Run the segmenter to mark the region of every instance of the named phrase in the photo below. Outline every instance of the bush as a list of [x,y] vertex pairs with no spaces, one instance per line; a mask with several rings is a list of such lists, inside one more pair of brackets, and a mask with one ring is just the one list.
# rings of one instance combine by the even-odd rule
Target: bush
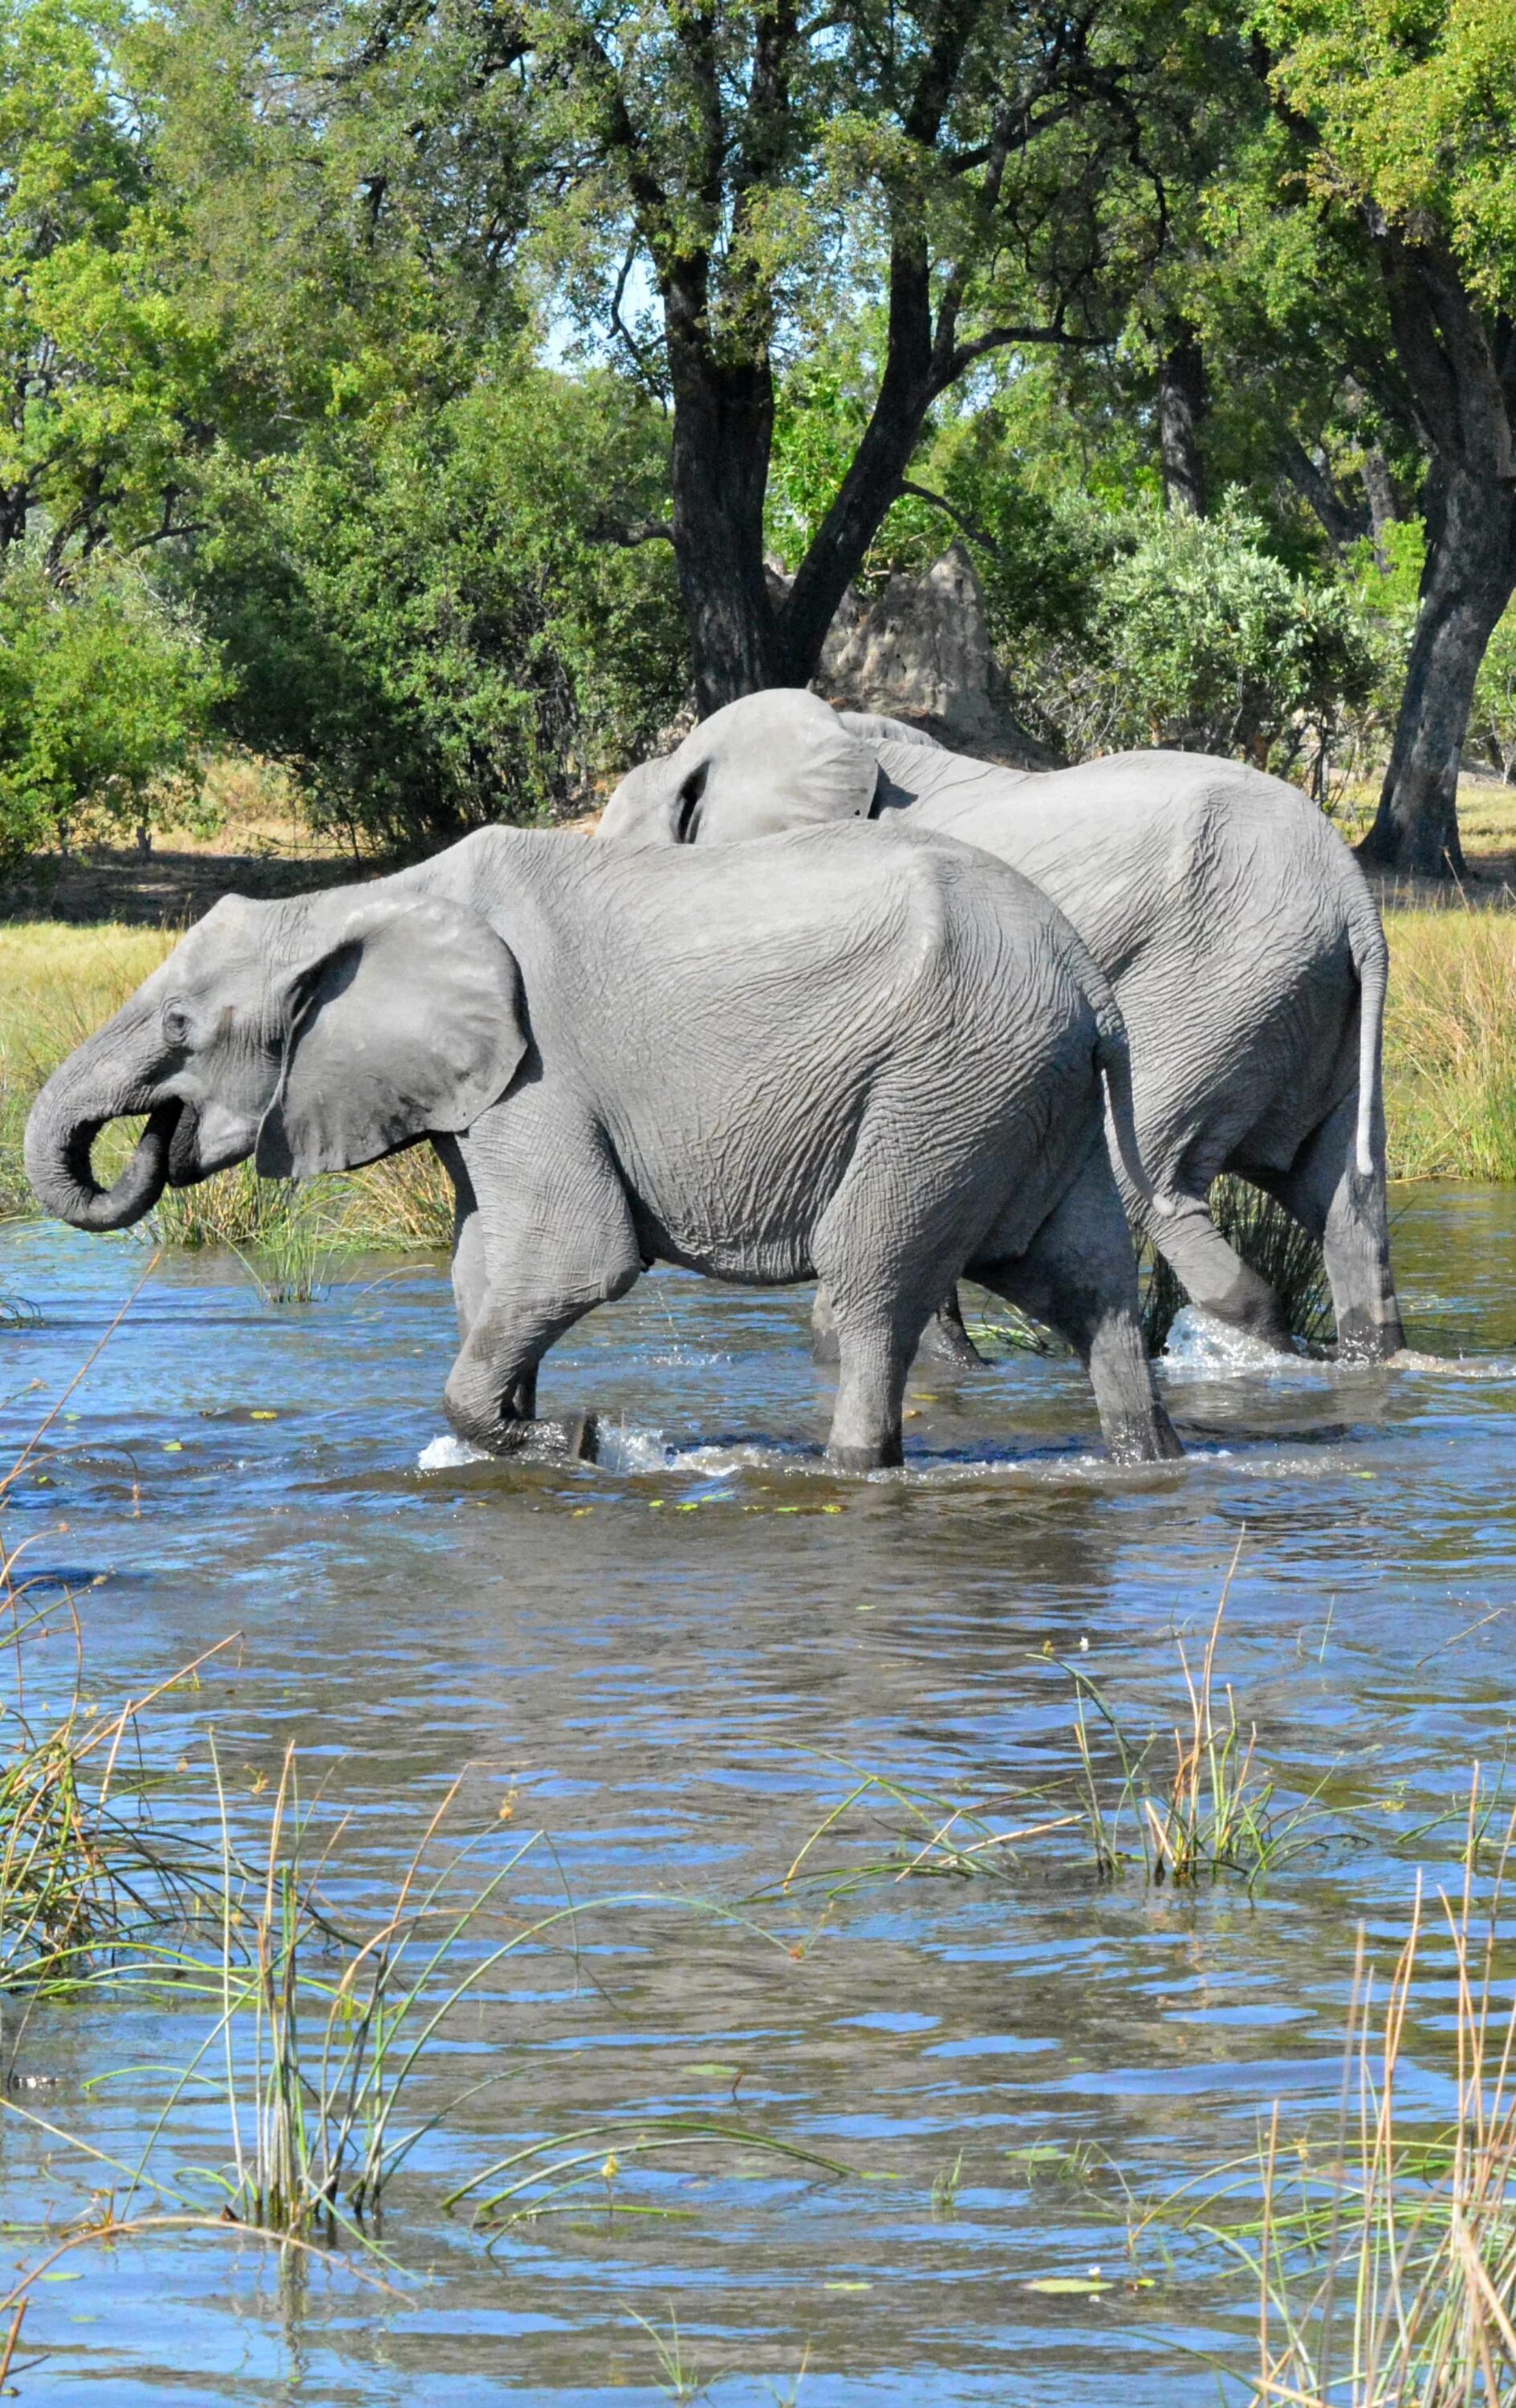
[[1330,738],[1345,710],[1367,698],[1378,666],[1373,641],[1349,595],[1338,585],[1309,585],[1266,551],[1264,524],[1229,495],[1214,519],[1170,511],[1150,523],[1129,553],[1114,562],[1103,586],[1093,627],[1121,740],[1242,755],[1265,765],[1287,768],[1309,742],[1317,750]]
[[402,852],[446,841],[489,821],[552,819],[582,794],[587,781],[650,749],[684,697],[686,658],[670,545],[613,539],[659,511],[664,487],[662,422],[612,380],[507,375],[436,409],[397,408],[316,431],[293,454],[252,466],[223,459],[211,480],[211,529],[194,561],[195,593],[238,673],[238,691],[223,717],[229,735],[289,764],[304,781],[310,821]]
[[29,547],[0,569],[0,856],[10,858],[73,838],[145,824],[180,824],[193,814],[201,791],[201,751],[213,708],[228,688],[218,656],[185,615],[169,608],[133,564],[102,552],[71,568],[64,582],[49,577],[38,551]]

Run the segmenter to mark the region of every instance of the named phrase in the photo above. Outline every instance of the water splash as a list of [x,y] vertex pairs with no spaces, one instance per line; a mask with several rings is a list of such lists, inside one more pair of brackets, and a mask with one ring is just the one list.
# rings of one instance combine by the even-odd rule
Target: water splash
[[1237,1329],[1191,1304],[1181,1309],[1172,1324],[1162,1358],[1165,1364],[1192,1375],[1217,1377],[1245,1373],[1285,1374],[1316,1373],[1328,1367],[1300,1354],[1284,1354],[1267,1342]]
[[444,1433],[432,1440],[421,1452],[417,1459],[417,1469],[424,1473],[454,1469],[493,1459],[483,1451],[450,1433]]

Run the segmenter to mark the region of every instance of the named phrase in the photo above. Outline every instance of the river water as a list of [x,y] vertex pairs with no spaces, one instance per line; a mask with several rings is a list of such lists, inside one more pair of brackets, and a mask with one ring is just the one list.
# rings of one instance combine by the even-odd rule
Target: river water
[[[449,1465],[438,1400],[454,1338],[446,1272],[435,1263],[365,1264],[307,1309],[266,1307],[235,1258],[165,1259],[76,1390],[5,1515],[30,1573],[77,1599],[90,1699],[119,1703],[234,1631],[239,1642],[143,1715],[142,1747],[184,1816],[209,1813],[212,1730],[239,1841],[256,1851],[290,1742],[331,1850],[324,1885],[352,1925],[378,1924],[431,1816],[461,1775],[448,1827],[482,1835],[465,1881],[505,1878],[462,1950],[486,1948],[572,1898],[577,1917],[503,1962],[437,2035],[406,2114],[448,2110],[396,2177],[384,2221],[388,2291],[236,2237],[147,2234],[67,2255],[31,2295],[21,2398],[117,2403],[654,2401],[698,2379],[721,2401],[851,2405],[1181,2408],[1218,2398],[1213,2358],[1246,2366],[1254,2294],[1209,2244],[1149,2234],[1129,2258],[1120,2212],[1246,2155],[1275,2100],[1291,2129],[1336,2108],[1359,1928],[1382,1964],[1403,1931],[1419,1864],[1450,1880],[1471,1765],[1501,1758],[1516,1655],[1516,1196],[1430,1185],[1397,1193],[1396,1253],[1411,1339],[1438,1367],[1375,1373],[1218,1367],[1192,1337],[1162,1375],[1189,1460],[1140,1474],[1107,1470],[1076,1366],[1017,1354],[969,1379],[917,1378],[905,1472],[841,1482],[820,1466],[828,1383],[808,1361],[802,1293],[751,1294],[661,1272],[595,1316],[549,1358],[542,1409],[594,1406],[609,1436],[600,1467]],[[773,1889],[826,1814],[867,1774],[930,1798],[981,1803],[995,1832],[1076,1808],[1075,1674],[1094,1684],[1131,1742],[1171,1728],[1235,1556],[1217,1667],[1286,1798],[1322,1788],[1311,1843],[1253,1885],[1231,1874],[1187,1890],[1100,1876],[1075,1825],[991,1853],[999,1879],[894,1878],[910,1807],[879,1786],[816,1842],[787,1896]],[[84,1998],[4,2018],[11,2110],[0,2124],[7,2261],[37,2256],[35,2227],[115,2195],[207,2025],[203,2008]],[[37,1305],[41,1322],[1,1338],[10,1452],[70,1380],[147,1267],[140,1245],[16,1226],[0,1234],[0,1290]],[[588,2127],[589,2181],[491,2234],[443,2196],[519,2145]],[[213,2214],[230,2146],[214,2062],[172,2107],[150,2164]],[[1427,2110],[1446,2101],[1447,1956],[1430,1951],[1409,2048]],[[28,1663],[31,1711],[65,1699],[75,1644],[62,1612]],[[728,2131],[639,2159],[634,2143],[679,2113]],[[1112,2289],[1065,2295],[1027,2286],[1095,2268]],[[1097,1782],[1115,1799],[1115,1751],[1093,1707]],[[885,1866],[841,1895],[803,1876]],[[760,2152],[764,2139],[809,2149],[844,2172]]]

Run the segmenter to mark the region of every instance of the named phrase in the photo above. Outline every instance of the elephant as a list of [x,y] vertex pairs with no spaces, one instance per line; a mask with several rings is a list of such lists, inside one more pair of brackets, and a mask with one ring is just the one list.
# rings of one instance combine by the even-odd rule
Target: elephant
[[1275,1290],[1223,1240],[1208,1210],[1212,1181],[1232,1170],[1273,1195],[1323,1247],[1341,1361],[1388,1359],[1405,1345],[1389,1256],[1380,1056],[1388,953],[1378,911],[1357,862],[1321,812],[1299,791],[1257,768],[1187,752],[1133,752],[1055,771],[1021,772],[959,754],[890,718],[834,710],[808,689],[772,689],[734,701],[706,719],[670,755],[635,769],[608,799],[598,836],[635,847],[739,841],[794,818],[874,818],[954,837],[1017,868],[1060,905],[1109,980],[1130,1035],[1137,1140],[1144,1164],[1177,1209],[1155,1221],[1116,1164],[1129,1208],[1199,1307],[1280,1351],[1292,1343]]
[[[1121,1461],[1158,1461],[1180,1452],[1140,1343],[1134,1255],[1103,1136],[1106,1089],[1137,1181],[1125,1033],[1107,983],[1056,908],[1019,876],[950,841],[856,825],[779,833],[743,851],[626,853],[570,832],[486,828],[412,870],[288,902],[223,897],[115,1015],[54,1072],[29,1116],[24,1158],[38,1200],[76,1226],[113,1229],[141,1217],[163,1191],[250,1156],[265,1175],[300,1178],[353,1168],[429,1138],[451,1174],[457,1204],[452,1275],[462,1340],[444,1394],[452,1429],[484,1450],[506,1454],[554,1436],[536,1417],[536,1369],[553,1340],[657,1260],[756,1286],[821,1277],[834,1299],[841,1363],[828,1455],[843,1469],[899,1463],[905,1372],[947,1275],[965,1269],[1051,1323],[1085,1359],[1108,1451]],[[147,1114],[132,1160],[108,1190],[94,1180],[90,1148],[110,1118]]]

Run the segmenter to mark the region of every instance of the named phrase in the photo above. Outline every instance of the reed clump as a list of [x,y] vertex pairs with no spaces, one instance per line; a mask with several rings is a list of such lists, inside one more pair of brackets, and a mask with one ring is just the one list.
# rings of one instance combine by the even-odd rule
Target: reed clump
[[[758,1894],[761,1899],[817,1892],[833,1901],[888,1879],[1009,1880],[1021,1871],[1023,1848],[1037,1841],[1080,1852],[1101,1881],[1119,1881],[1139,1867],[1147,1885],[1182,1889],[1237,1877],[1250,1888],[1326,1836],[1322,1784],[1303,1795],[1286,1791],[1261,1757],[1256,1727],[1243,1722],[1217,1658],[1235,1560],[1198,1659],[1176,1638],[1182,1702],[1172,1724],[1135,1740],[1111,1698],[1078,1658],[1038,1657],[1074,1684],[1070,1771],[1061,1779],[986,1797],[956,1799],[865,1770],[809,1834],[782,1878]],[[841,1840],[851,1852],[840,1861],[833,1851]]]
[[[1329,2128],[1287,2128],[1276,2103],[1252,2155],[1222,2166],[1143,2210],[1128,2207],[1128,2247],[1135,2253],[1150,2229],[1208,2240],[1251,2287],[1257,2302],[1253,2371],[1241,2376],[1254,2408],[1503,2408],[1516,2394],[1516,2004],[1511,2000],[1503,1894],[1513,1827],[1508,1827],[1496,1874],[1477,1896],[1479,1781],[1471,1786],[1464,1885],[1426,1909],[1419,1876],[1409,1927],[1386,1980],[1371,1965],[1361,1930],[1349,2012],[1340,2106]],[[1433,2065],[1452,2077],[1452,2115],[1434,2123],[1425,2110],[1426,2077]],[[1418,2004],[1432,2014],[1417,2031]]]
[[1495,1971],[1499,1898],[1481,1916],[1469,1880],[1459,1898],[1437,1897],[1454,1966],[1456,2110],[1451,2126],[1428,2133],[1404,2103],[1413,1990],[1427,1942],[1419,1887],[1410,1930],[1381,1994],[1359,1957],[1343,2118],[1323,2170],[1283,2153],[1276,2106],[1261,2156],[1262,2207],[1254,2244],[1259,2307],[1258,2363],[1251,2392],[1258,2408],[1499,2408],[1516,2396],[1516,2013]]

